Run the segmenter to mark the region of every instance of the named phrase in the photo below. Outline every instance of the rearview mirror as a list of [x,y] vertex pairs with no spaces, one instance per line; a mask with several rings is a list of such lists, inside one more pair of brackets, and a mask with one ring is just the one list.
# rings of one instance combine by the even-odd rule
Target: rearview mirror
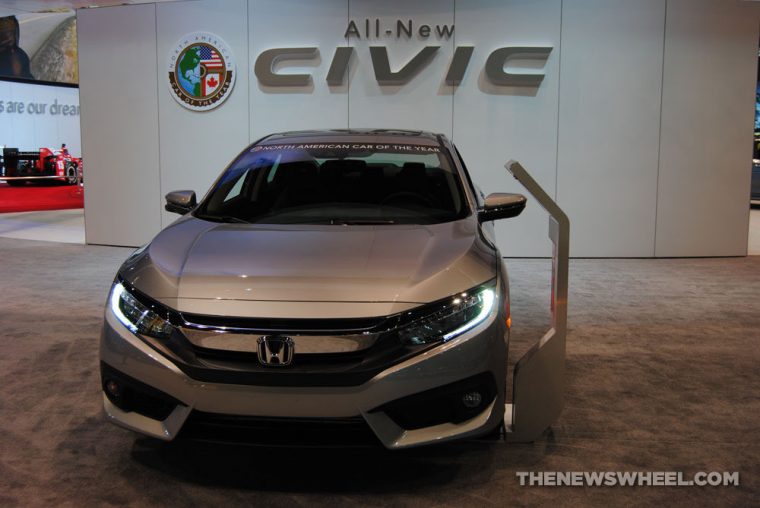
[[197,205],[195,192],[190,190],[182,190],[180,191],[174,191],[166,194],[165,199],[166,199],[165,210],[173,213],[177,213],[183,215],[193,210]]
[[487,196],[483,207],[478,212],[478,218],[479,222],[487,222],[495,220],[509,218],[518,216],[526,206],[527,201],[526,197],[520,194],[504,193],[494,193]]

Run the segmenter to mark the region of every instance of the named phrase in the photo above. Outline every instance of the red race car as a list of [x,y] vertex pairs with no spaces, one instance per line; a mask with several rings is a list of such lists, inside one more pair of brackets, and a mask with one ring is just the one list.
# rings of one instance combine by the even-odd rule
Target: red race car
[[71,185],[77,184],[82,179],[83,163],[82,159],[70,155],[64,143],[60,149],[56,150],[41,147],[39,151],[29,152],[22,152],[15,148],[3,148],[3,159],[0,165],[0,179],[8,177],[8,184],[14,186],[23,185],[28,181],[62,181]]

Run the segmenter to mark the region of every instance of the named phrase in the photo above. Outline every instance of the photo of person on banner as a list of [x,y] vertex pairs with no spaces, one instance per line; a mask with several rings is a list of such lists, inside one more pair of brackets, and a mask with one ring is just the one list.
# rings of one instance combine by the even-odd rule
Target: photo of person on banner
[[16,16],[8,16],[6,17],[0,17],[0,76],[30,79],[34,79],[30,69],[30,59],[23,49],[19,47],[20,31],[20,26]]

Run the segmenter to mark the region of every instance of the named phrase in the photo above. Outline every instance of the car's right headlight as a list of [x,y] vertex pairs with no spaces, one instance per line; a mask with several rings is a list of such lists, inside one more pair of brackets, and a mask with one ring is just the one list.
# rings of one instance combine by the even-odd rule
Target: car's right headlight
[[485,320],[490,314],[497,300],[495,288],[487,287],[466,292],[453,296],[451,300],[430,314],[411,323],[398,331],[399,338],[408,345],[415,346],[440,342],[445,342],[458,336],[473,328]]
[[121,323],[133,332],[161,339],[168,339],[172,334],[174,327],[165,319],[138,301],[124,286],[121,282],[116,282],[112,289],[109,301],[110,307],[114,314]]

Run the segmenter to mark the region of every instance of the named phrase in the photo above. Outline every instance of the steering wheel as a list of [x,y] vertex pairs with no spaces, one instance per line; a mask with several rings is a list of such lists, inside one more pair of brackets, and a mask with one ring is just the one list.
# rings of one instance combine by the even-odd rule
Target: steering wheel
[[414,192],[406,191],[401,191],[389,195],[382,200],[380,204],[383,205],[387,205],[393,203],[415,203],[413,202],[421,203],[432,208],[433,204],[431,200],[425,196]]

